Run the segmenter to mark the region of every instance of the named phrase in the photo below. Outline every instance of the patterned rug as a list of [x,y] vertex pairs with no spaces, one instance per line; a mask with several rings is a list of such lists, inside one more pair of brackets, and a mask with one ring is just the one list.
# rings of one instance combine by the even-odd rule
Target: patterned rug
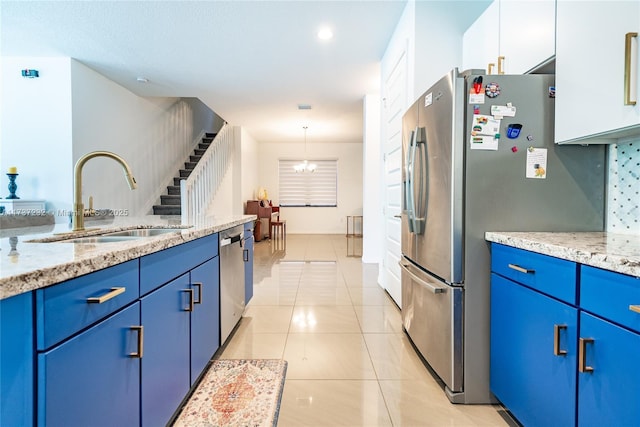
[[259,360],[214,360],[200,383],[176,420],[173,427],[219,427],[226,426],[241,427],[276,426],[285,379],[287,362],[283,360]]

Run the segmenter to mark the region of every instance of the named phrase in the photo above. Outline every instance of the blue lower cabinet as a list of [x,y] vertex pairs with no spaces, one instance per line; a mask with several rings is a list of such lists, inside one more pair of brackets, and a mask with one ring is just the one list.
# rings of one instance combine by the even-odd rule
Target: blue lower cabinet
[[[74,337],[38,355],[38,425],[50,427],[89,426],[137,426],[140,421],[140,358],[130,356],[139,352],[140,338],[140,330],[132,327],[140,324],[140,310],[139,303],[135,303]],[[1,425],[20,425],[8,423]]]
[[193,308],[192,297],[193,291],[189,279],[188,272],[141,298],[141,318],[144,329],[144,354],[142,359],[141,390],[142,426],[165,426],[178,407],[190,388],[190,313]]
[[194,290],[194,308],[191,314],[191,363],[190,384],[193,385],[220,345],[219,278],[219,257],[216,257],[191,270],[191,286]]
[[490,386],[491,390],[522,424],[528,427],[543,426],[575,426],[577,352],[576,348],[578,312],[576,308],[541,294],[495,274],[491,276],[491,327]]
[[27,292],[0,301],[0,426],[34,426],[34,340],[33,317],[33,293]]
[[250,237],[244,240],[243,257],[245,268],[245,307],[249,302],[253,295],[253,273],[254,251],[254,239],[252,234]]
[[638,425],[640,418],[640,334],[628,330],[586,313],[581,313],[580,343],[583,360],[579,374],[578,403],[578,426],[629,426]]

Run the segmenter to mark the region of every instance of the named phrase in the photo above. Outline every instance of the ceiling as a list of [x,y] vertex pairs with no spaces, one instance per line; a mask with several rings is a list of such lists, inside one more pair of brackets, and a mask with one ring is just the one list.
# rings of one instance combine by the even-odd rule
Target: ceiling
[[[62,56],[74,58],[140,96],[197,97],[230,124],[242,126],[260,142],[301,142],[306,124],[309,142],[358,142],[362,140],[362,101],[364,94],[379,93],[379,63],[406,4],[406,0],[379,1],[334,1],[318,0],[274,1],[13,1],[0,0],[0,53],[4,56]],[[423,1],[422,5],[446,10],[453,24],[464,30],[487,5],[488,1]],[[334,37],[326,42],[317,38],[317,31],[325,25],[333,29]],[[298,110],[298,104],[311,104],[312,110]],[[147,83],[137,82],[138,76],[148,79]]]

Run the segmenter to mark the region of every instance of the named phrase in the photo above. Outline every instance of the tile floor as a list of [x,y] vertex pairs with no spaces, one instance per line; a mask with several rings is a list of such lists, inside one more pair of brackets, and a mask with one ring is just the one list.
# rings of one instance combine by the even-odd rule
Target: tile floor
[[501,426],[510,424],[503,418],[500,407],[489,405],[452,405],[446,398],[441,386],[420,361],[402,330],[400,311],[390,298],[377,284],[377,264],[362,264],[360,257],[347,256],[361,253],[361,240],[338,235],[288,235],[286,244],[264,240],[255,244],[254,279],[254,294],[243,319],[219,358],[283,358],[289,362],[278,426]]

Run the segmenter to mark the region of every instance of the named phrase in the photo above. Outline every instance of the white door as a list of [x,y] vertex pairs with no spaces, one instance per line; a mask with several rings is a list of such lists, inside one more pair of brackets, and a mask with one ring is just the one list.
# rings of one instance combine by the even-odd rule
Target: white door
[[407,103],[407,58],[406,50],[400,54],[398,59],[387,76],[383,76],[384,82],[384,95],[382,114],[382,124],[383,130],[382,146],[384,162],[383,181],[385,234],[384,239],[384,248],[381,273],[381,281],[385,289],[394,300],[401,308],[401,279],[399,263],[401,256],[401,245],[400,241],[401,231],[400,223],[401,203],[401,187],[402,117],[405,111]]

